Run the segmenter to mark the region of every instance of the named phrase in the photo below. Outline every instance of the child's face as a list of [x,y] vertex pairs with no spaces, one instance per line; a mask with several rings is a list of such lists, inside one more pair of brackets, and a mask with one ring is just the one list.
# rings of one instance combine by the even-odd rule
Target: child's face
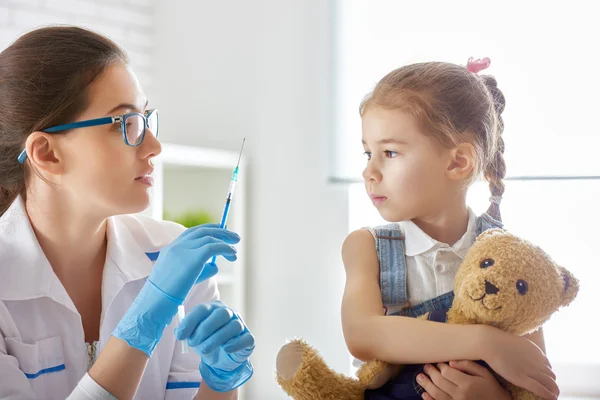
[[367,110],[362,119],[362,136],[364,148],[368,158],[367,165],[363,173],[366,189],[374,204],[384,219],[393,222],[425,217],[440,210],[443,204],[456,194],[456,184],[446,175],[451,161],[451,151],[442,147],[435,139],[421,132],[414,118],[408,114],[398,110],[388,110],[373,106]]

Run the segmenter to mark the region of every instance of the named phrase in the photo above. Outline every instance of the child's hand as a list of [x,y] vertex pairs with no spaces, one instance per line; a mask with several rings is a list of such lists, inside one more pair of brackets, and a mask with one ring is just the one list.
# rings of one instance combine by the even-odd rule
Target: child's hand
[[456,362],[452,361],[449,366],[447,363],[440,363],[435,366],[430,364],[426,365],[424,370],[426,374],[420,374],[417,378],[419,383],[426,391],[422,397],[426,400],[468,400],[473,399],[510,400],[512,399],[510,395],[499,383],[488,369],[472,361],[462,361]]
[[534,343],[527,339],[492,327],[487,333],[485,340],[489,344],[485,345],[483,360],[498,374],[513,384],[541,397],[550,400],[558,400],[559,390],[556,381],[556,377],[551,368],[550,362],[542,350]]

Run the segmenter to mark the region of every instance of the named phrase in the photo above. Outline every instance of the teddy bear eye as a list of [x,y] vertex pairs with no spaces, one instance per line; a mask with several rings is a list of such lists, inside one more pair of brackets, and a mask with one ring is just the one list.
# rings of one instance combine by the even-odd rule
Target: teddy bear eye
[[481,268],[486,268],[490,267],[494,265],[494,260],[492,259],[486,259],[482,261],[480,265]]
[[518,280],[516,284],[516,287],[520,295],[524,295],[527,293],[528,289],[528,285],[526,281],[522,280]]

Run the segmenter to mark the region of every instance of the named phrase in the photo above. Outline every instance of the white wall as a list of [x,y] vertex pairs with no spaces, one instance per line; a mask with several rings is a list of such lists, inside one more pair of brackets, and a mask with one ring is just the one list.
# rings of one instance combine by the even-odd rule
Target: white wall
[[23,33],[41,26],[61,24],[80,25],[104,34],[114,40],[128,51],[141,83],[147,90],[151,90],[152,80],[152,67],[154,8],[154,0],[4,0],[0,0],[0,50],[5,48]]
[[247,400],[287,399],[274,381],[275,355],[286,339],[301,336],[318,347],[328,362],[339,371],[347,372],[349,360],[341,332],[340,307],[344,278],[339,249],[348,229],[346,191],[328,186],[326,180],[329,155],[327,145],[332,122],[330,73],[331,67],[331,11],[326,0],[263,0],[223,2],[174,0],[158,3],[156,18],[157,38],[155,96],[162,115],[161,135],[165,141],[238,150],[243,136],[247,138],[249,205],[249,228],[244,237],[248,246],[248,314],[246,320],[258,340],[254,360],[256,374],[246,387]]

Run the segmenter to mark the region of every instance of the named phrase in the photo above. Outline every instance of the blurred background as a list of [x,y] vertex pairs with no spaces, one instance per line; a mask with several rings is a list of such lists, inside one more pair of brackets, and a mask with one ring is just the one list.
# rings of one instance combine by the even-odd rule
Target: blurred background
[[[301,336],[317,347],[330,365],[340,372],[351,373],[350,359],[341,331],[340,308],[345,276],[340,256],[341,243],[351,230],[381,222],[359,182],[363,163],[358,108],[361,99],[387,71],[411,62],[438,60],[466,64],[468,57],[491,57],[489,73],[495,75],[508,103],[504,116],[508,178],[502,211],[507,228],[541,246],[582,280],[580,293],[573,305],[557,314],[546,326],[547,347],[565,399],[600,399],[600,345],[594,316],[599,302],[595,286],[600,278],[600,266],[594,250],[598,242],[600,178],[598,111],[600,87],[596,72],[600,61],[597,1],[503,1],[310,0],[195,1],[187,0],[0,0],[0,50],[31,28],[52,24],[79,24],[109,36],[126,49],[153,108],[160,108],[163,153],[158,161],[156,190],[149,214],[191,225],[219,218],[242,139],[247,138],[239,184],[229,226],[244,236],[239,261],[233,265],[223,263],[220,284],[223,299],[241,311],[256,337],[255,375],[242,391],[245,400],[286,399],[274,380],[276,351],[289,339]],[[477,213],[486,210],[489,194],[484,183],[475,184],[468,199]]]

